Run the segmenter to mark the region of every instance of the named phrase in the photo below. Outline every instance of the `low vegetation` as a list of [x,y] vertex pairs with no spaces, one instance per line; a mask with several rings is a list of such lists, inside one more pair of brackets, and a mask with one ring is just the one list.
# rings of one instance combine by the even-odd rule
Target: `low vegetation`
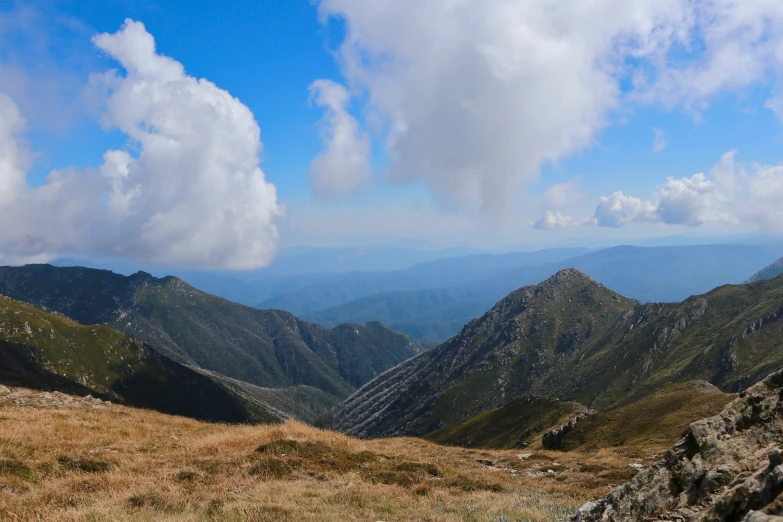
[[[207,423],[114,404],[86,404],[78,408],[67,406],[78,399],[43,393],[44,399],[33,401],[34,392],[0,395],[0,520],[94,521],[113,520],[344,521],[348,520],[491,521],[564,521],[586,501],[604,496],[610,487],[630,479],[637,471],[631,464],[653,462],[655,448],[647,447],[619,456],[610,449],[522,454],[517,450],[480,450],[440,446],[420,439],[404,438],[364,441],[294,423],[260,426],[232,426]],[[25,402],[7,400],[8,395],[28,397]]]

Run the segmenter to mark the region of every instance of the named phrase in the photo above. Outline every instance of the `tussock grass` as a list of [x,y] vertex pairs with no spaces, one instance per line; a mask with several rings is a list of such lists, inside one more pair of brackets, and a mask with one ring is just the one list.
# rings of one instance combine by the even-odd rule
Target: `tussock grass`
[[621,483],[620,475],[632,474],[628,459],[605,449],[584,453],[536,452],[535,456],[521,461],[511,450],[478,450],[441,446],[419,439],[405,438],[365,441],[291,422],[280,425],[232,426],[208,423],[115,405],[101,409],[60,410],[0,404],[0,520],[95,521],[374,521],[422,521],[563,520],[587,500],[604,496],[612,484]]

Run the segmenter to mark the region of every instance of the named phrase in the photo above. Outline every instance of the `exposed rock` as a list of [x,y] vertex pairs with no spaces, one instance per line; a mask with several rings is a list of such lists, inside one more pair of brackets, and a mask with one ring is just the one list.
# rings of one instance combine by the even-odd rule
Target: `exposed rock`
[[567,423],[552,429],[543,434],[542,439],[542,444],[545,449],[559,449],[564,438],[577,424],[588,417],[597,413],[595,410],[589,410],[585,409],[585,410],[571,417]]
[[744,392],[718,415],[691,424],[680,441],[665,454],[664,458],[624,485],[613,490],[605,499],[585,504],[571,520],[575,522],[615,522],[631,520],[679,520],[693,522],[783,522],[783,434],[783,369],[773,374]]
[[4,386],[0,385],[0,406],[5,405],[14,405],[20,407],[43,409],[82,408],[95,408],[99,409],[104,407],[111,406],[111,402],[102,400],[88,395],[84,397],[76,397],[59,392],[42,392],[21,388],[16,388],[10,389]]

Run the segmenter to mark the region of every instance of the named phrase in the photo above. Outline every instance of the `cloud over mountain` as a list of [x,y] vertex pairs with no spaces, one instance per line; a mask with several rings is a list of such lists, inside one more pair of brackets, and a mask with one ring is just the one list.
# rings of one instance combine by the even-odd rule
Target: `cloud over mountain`
[[276,218],[282,214],[274,186],[267,182],[259,166],[261,149],[260,130],[250,110],[238,100],[209,81],[188,76],[181,63],[157,53],[154,40],[141,23],[127,20],[119,32],[94,36],[94,45],[121,64],[122,69],[91,75],[88,95],[101,109],[101,123],[106,130],[117,129],[129,137],[127,149],[106,151],[101,167],[52,171],[42,186],[29,186],[26,179],[30,164],[22,135],[22,119],[9,96],[0,96],[0,221],[16,225],[0,229],[0,250],[5,260],[47,259],[62,254],[117,256],[153,263],[210,268],[242,269],[265,265],[274,257],[277,237]]

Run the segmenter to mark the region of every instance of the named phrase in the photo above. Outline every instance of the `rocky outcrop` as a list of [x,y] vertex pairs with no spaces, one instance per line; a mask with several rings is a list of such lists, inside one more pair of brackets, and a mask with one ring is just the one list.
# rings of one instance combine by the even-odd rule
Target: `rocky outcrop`
[[549,430],[544,433],[542,437],[542,446],[546,449],[559,449],[565,436],[572,431],[575,426],[580,422],[589,417],[596,414],[596,410],[588,409],[582,409],[584,410],[574,415],[565,423]]
[[584,505],[571,520],[575,522],[616,522],[632,520],[662,520],[698,522],[782,522],[783,508],[783,403],[783,369],[743,392],[718,415],[691,424],[680,441],[666,453],[663,459],[640,473],[628,483],[615,489],[604,499]]

